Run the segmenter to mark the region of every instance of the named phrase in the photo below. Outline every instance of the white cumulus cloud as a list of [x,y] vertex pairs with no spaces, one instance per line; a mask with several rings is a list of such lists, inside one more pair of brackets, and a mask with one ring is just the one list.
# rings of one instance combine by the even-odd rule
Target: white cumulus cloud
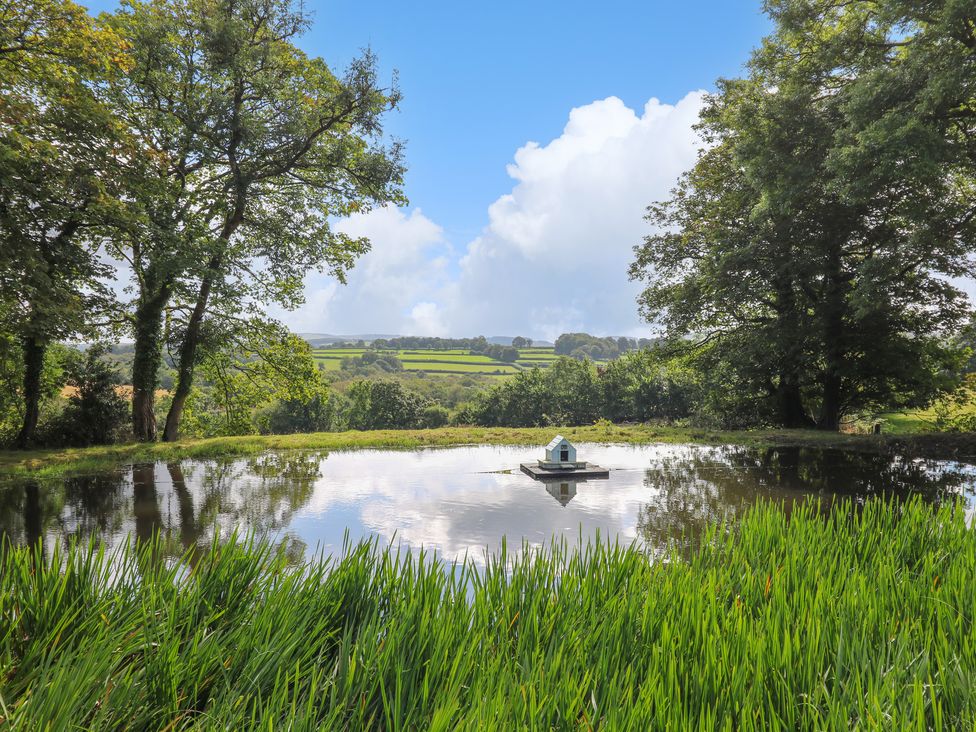
[[437,304],[424,301],[432,290],[447,285],[445,271],[452,251],[444,239],[442,228],[425,216],[419,208],[409,211],[388,206],[343,219],[335,228],[352,236],[366,236],[371,242],[371,250],[360,258],[347,277],[348,283],[344,287],[326,274],[313,273],[305,281],[306,303],[294,312],[274,311],[275,315],[283,320],[293,331],[346,334],[369,333],[410,333],[440,335],[432,331],[444,326],[438,321]]
[[544,146],[530,142],[518,150],[508,172],[517,184],[489,207],[489,226],[469,245],[461,263],[461,273],[445,294],[445,323],[451,332],[527,333],[551,338],[570,329],[605,334],[638,334],[642,329],[634,300],[640,288],[626,278],[633,248],[649,230],[643,218],[647,204],[666,198],[681,173],[693,165],[700,140],[692,129],[702,106],[703,93],[695,92],[671,106],[652,98],[639,115],[614,96],[572,110],[562,135]]
[[649,203],[667,198],[679,175],[693,165],[700,140],[692,128],[701,110],[704,92],[692,92],[672,106],[651,98],[639,112],[612,96],[571,110],[562,134],[545,144],[529,142],[517,150],[507,169],[514,187],[487,207],[488,226],[456,256],[439,226],[416,209],[410,212],[387,207],[343,221],[340,228],[352,234],[369,236],[374,246],[350,274],[348,287],[337,286],[324,276],[309,277],[308,305],[284,319],[294,330],[348,333],[378,332],[459,336],[508,334],[552,338],[564,331],[583,330],[598,334],[646,335],[650,329],[639,320],[635,299],[640,287],[626,278],[634,247],[650,229],[643,218]]

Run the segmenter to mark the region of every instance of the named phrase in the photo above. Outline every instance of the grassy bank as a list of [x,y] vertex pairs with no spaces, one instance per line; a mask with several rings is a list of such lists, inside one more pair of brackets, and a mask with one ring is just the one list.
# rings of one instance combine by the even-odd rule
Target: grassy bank
[[591,545],[572,552],[558,546],[535,556],[522,555],[509,573],[501,556],[480,572],[469,567],[446,569],[428,557],[400,556],[360,544],[338,562],[290,569],[260,548],[228,545],[197,556],[191,574],[155,560],[151,549],[129,550],[113,560],[85,549],[64,556],[41,563],[26,549],[9,550],[0,562],[0,713],[14,729],[537,729],[972,729],[976,719],[976,536],[960,515],[916,503],[900,508],[876,500],[853,518],[845,507],[824,520],[812,507],[796,509],[788,521],[782,509],[767,504],[752,511],[732,533],[713,526],[704,547],[688,558],[652,563],[636,550]]
[[243,456],[271,450],[331,450],[365,448],[411,448],[473,444],[509,444],[544,445],[557,431],[577,442],[734,444],[754,446],[809,446],[892,452],[934,458],[976,458],[976,435],[935,433],[887,435],[853,435],[807,430],[714,431],[691,428],[648,426],[591,425],[582,427],[508,428],[459,427],[424,430],[386,430],[191,439],[168,443],[133,443],[85,448],[21,451],[12,450],[0,451],[0,477],[32,476],[39,478],[106,468],[119,464],[142,461]]

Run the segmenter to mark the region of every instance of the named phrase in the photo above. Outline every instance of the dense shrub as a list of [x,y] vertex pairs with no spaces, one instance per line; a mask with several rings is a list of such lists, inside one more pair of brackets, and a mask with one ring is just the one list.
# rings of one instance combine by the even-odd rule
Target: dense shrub
[[558,358],[548,369],[529,369],[479,395],[474,401],[458,409],[453,423],[509,427],[589,424],[600,418],[616,421],[678,420],[692,416],[699,405],[699,388],[690,374],[666,369],[648,352],[634,352],[605,366],[595,367],[586,359]]
[[492,359],[507,363],[513,363],[517,361],[519,357],[519,353],[518,348],[511,346],[505,346],[494,344],[482,348],[472,349],[470,354],[479,354],[487,356]]
[[[426,397],[407,390],[398,381],[369,381],[363,380],[354,383],[347,392],[347,404],[344,421],[349,429],[365,430],[376,429],[414,429],[429,426],[425,420],[429,418],[428,410],[436,405]],[[440,414],[433,419],[441,419]]]
[[425,428],[436,428],[446,426],[450,420],[450,414],[447,409],[439,405],[432,404],[424,408],[421,419],[422,426]]
[[341,419],[339,401],[335,395],[318,394],[306,403],[299,399],[280,400],[260,412],[256,419],[262,434],[290,434],[329,431],[341,428]]
[[83,355],[73,351],[64,366],[67,377],[67,385],[71,390],[64,411],[40,427],[37,442],[50,446],[86,446],[100,444],[110,444],[124,439],[128,430],[129,418],[128,402],[118,391],[123,379],[115,367],[104,359],[105,349],[100,345],[90,347]]
[[479,395],[468,413],[472,423],[487,426],[542,426],[552,424],[589,424],[599,416],[599,393],[596,383],[596,373],[591,364],[561,357],[545,369],[529,369]]

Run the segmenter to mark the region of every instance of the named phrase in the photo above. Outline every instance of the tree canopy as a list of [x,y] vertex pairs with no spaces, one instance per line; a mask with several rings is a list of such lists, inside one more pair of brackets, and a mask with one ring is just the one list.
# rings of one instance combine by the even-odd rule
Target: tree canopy
[[40,0],[29,4],[0,2],[0,307],[9,335],[16,337],[21,349],[24,407],[18,443],[25,446],[32,440],[37,425],[44,357],[51,342],[93,333],[93,314],[109,310],[113,301],[103,281],[112,271],[99,257],[100,230],[121,216],[116,158],[129,152],[125,134],[95,90],[126,68],[123,40],[79,6],[64,0]]
[[973,7],[955,1],[918,4],[889,0],[877,3],[776,0],[765,5],[776,27],[753,56],[746,79],[723,80],[707,104],[698,127],[706,146],[694,168],[683,177],[670,200],[649,207],[648,219],[657,229],[637,249],[630,275],[648,283],[639,300],[643,315],[663,328],[675,352],[693,353],[701,369],[716,376],[716,389],[732,390],[746,400],[766,405],[740,419],[837,429],[843,417],[861,409],[925,403],[947,385],[946,374],[957,366],[959,354],[948,342],[967,314],[968,301],[950,279],[972,274],[971,252],[976,240],[976,48]]
[[381,117],[400,100],[395,84],[385,89],[378,85],[375,57],[368,51],[337,76],[322,59],[308,57],[294,43],[309,23],[305,10],[288,0],[250,0],[229,4],[215,0],[129,0],[109,21],[128,45],[131,70],[111,88],[112,106],[150,154],[133,195],[146,212],[146,227],[116,241],[116,253],[132,265],[138,290],[132,320],[136,346],[133,413],[135,434],[146,440],[155,436],[153,403],[162,346],[168,342],[177,359],[177,383],[166,421],[165,438],[174,440],[209,330],[223,330],[261,313],[269,302],[292,308],[301,302],[303,277],[313,267],[327,270],[340,280],[369,243],[332,229],[329,219],[367,210],[371,205],[404,201],[400,188],[403,169],[400,143],[383,144]]

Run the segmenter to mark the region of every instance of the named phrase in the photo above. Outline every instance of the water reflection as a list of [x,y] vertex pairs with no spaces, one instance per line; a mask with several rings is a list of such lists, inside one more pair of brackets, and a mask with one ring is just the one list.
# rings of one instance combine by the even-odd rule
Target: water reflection
[[476,560],[507,537],[510,545],[523,539],[536,546],[561,535],[573,542],[598,536],[660,547],[676,539],[695,540],[706,521],[736,514],[760,499],[783,501],[788,508],[801,501],[818,499],[828,503],[843,495],[862,500],[874,495],[921,495],[931,502],[963,499],[972,512],[976,471],[973,466],[949,462],[906,460],[886,456],[801,448],[755,450],[736,447],[583,445],[580,454],[611,469],[609,480],[537,482],[513,469],[530,455],[532,449],[494,446],[406,451],[360,450],[323,455],[314,453],[272,453],[243,459],[144,463],[118,470],[48,482],[25,481],[0,484],[0,535],[18,544],[40,544],[49,551],[54,544],[99,535],[110,544],[164,537],[163,550],[169,557],[187,553],[217,537],[225,540],[234,530],[268,536],[296,561],[309,551],[338,552],[347,533],[352,540],[373,536],[410,547],[427,546],[450,558],[467,554]]
[[546,489],[549,494],[559,502],[561,506],[565,506],[577,495],[577,484],[584,481],[572,480],[574,481],[545,481]]
[[[85,540],[97,534],[113,546],[128,540],[142,542],[161,535],[168,556],[177,556],[211,540],[216,532],[223,538],[235,531],[273,536],[276,530],[288,525],[295,510],[299,510],[310,497],[321,459],[317,453],[287,456],[269,455],[233,461],[182,461],[136,464],[120,470],[43,482],[32,481],[0,483],[0,537],[22,545],[66,543],[73,539]],[[294,554],[296,542],[291,540],[287,551]]]
[[759,500],[783,502],[788,512],[795,504],[813,499],[819,501],[827,509],[833,501],[846,497],[858,501],[882,495],[898,498],[919,495],[934,503],[968,494],[971,503],[976,474],[973,466],[930,460],[911,460],[879,454],[857,453],[833,449],[789,448],[749,449],[738,447],[693,450],[663,457],[645,471],[645,483],[654,495],[641,509],[638,521],[642,538],[650,545],[660,546],[672,541],[695,542],[704,524],[728,516],[733,517]]

